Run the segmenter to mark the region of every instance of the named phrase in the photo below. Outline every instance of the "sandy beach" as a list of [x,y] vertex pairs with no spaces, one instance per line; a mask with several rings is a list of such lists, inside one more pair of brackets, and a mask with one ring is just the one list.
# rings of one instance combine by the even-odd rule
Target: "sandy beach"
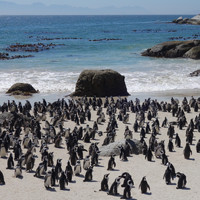
[[[94,166],[93,171],[93,180],[90,182],[83,182],[85,174],[85,170],[83,168],[80,176],[73,176],[73,181],[66,186],[66,190],[60,190],[58,183],[56,185],[52,190],[47,190],[44,186],[44,178],[37,178],[33,176],[38,165],[41,161],[41,156],[38,146],[35,154],[36,156],[33,172],[28,173],[24,169],[22,173],[23,178],[14,178],[14,170],[10,170],[6,169],[7,165],[7,159],[3,158],[0,158],[0,169],[3,173],[6,184],[0,186],[0,194],[3,199],[38,199],[44,200],[59,199],[84,199],[119,199],[123,194],[124,188],[121,187],[123,180],[118,188],[119,196],[115,196],[107,195],[107,192],[99,191],[104,174],[110,173],[109,177],[108,186],[110,187],[114,180],[124,172],[129,172],[133,179],[134,183],[134,187],[131,191],[132,199],[182,199],[198,199],[200,195],[198,184],[198,180],[200,179],[200,175],[198,171],[199,167],[200,159],[199,155],[196,151],[196,142],[200,139],[200,135],[195,128],[194,133],[193,143],[191,146],[192,154],[190,159],[186,160],[184,157],[183,152],[186,142],[185,136],[187,127],[184,127],[181,131],[175,124],[175,133],[178,133],[181,139],[181,148],[175,147],[175,141],[173,138],[174,149],[173,153],[168,151],[167,146],[169,139],[167,132],[168,128],[160,127],[159,133],[156,137],[157,141],[165,140],[165,148],[169,161],[174,165],[176,172],[180,172],[185,174],[187,178],[187,184],[185,189],[176,189],[178,178],[175,178],[170,185],[166,185],[165,181],[163,178],[167,166],[162,165],[161,159],[156,158],[154,154],[153,161],[151,162],[147,161],[144,155],[140,154],[138,155],[132,154],[125,163],[117,156],[115,157],[116,167],[113,171],[107,171],[109,157],[100,156],[99,161],[99,166]],[[133,125],[135,121],[136,114],[129,111],[130,118],[127,124],[118,120],[118,127],[116,130],[116,135],[115,142],[124,139],[124,134],[125,128],[127,125],[132,132],[133,130],[133,139],[140,139],[140,130],[136,134],[133,129]],[[55,164],[57,159],[62,159],[62,169],[65,170],[69,156],[64,139],[63,137],[62,148],[55,148],[53,143],[48,145],[49,149],[48,152],[54,152],[54,162]],[[105,131],[109,120],[108,114],[106,117],[106,121],[98,125],[99,131],[103,131],[103,136],[96,135],[96,139],[90,142],[99,142],[98,147],[101,147],[106,135]],[[157,116],[161,125],[165,117],[167,117],[169,123],[177,120],[177,118],[172,116],[172,112],[165,112],[159,111]],[[149,183],[150,189],[147,194],[141,194],[139,187],[140,182],[145,175],[148,183]],[[94,122],[97,118],[97,112],[95,112],[90,105],[91,115],[91,121],[85,121],[85,123],[80,125],[85,128],[87,124],[92,128]],[[194,111],[193,107],[190,113],[185,113],[188,123],[200,113]],[[75,126],[80,127],[70,120],[64,121],[64,128],[69,128],[73,130]],[[91,143],[84,143],[79,139],[79,143],[83,144],[85,149],[88,149]],[[150,134],[146,134],[145,140],[148,146]],[[145,120],[145,122],[150,122],[150,126],[155,119],[154,117],[151,121]],[[23,140],[24,132],[22,131],[20,138]],[[41,121],[41,127],[44,127],[44,121]],[[50,122],[49,114],[47,114],[47,120]],[[13,150],[9,150],[7,158],[12,151]],[[84,152],[84,158],[89,152]],[[106,115],[106,110],[104,107],[103,111]],[[27,150],[23,148],[23,154]],[[116,118],[119,112],[117,109]],[[81,160],[81,167],[83,163],[83,160]],[[49,166],[47,170],[52,170]],[[179,107],[182,104],[180,100]],[[58,132],[58,128],[56,128],[56,132]],[[41,133],[45,133],[43,129]],[[17,163],[15,160],[15,167]]]

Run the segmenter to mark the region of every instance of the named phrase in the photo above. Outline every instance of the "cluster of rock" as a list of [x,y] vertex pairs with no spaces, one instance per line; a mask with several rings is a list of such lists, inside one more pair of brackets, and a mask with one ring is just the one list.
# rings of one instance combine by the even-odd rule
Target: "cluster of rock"
[[159,44],[142,52],[142,56],[158,57],[171,58],[180,58],[178,57],[196,59],[200,59],[200,40],[190,40],[188,41],[170,41]]
[[200,70],[197,70],[191,73],[190,74],[191,77],[199,76],[200,74]]
[[119,146],[123,146],[124,147],[127,141],[131,148],[130,150],[132,154],[136,154],[137,155],[142,153],[142,149],[143,147],[142,143],[138,140],[134,139],[135,140],[124,140],[126,139],[118,141],[117,141],[104,146],[101,146],[100,149],[100,155],[103,156],[109,156],[114,155],[116,156],[120,155],[120,151]]
[[17,55],[11,56],[7,53],[0,53],[0,60],[6,60],[17,59],[22,58],[35,57],[32,55]]
[[80,75],[76,84],[75,92],[70,95],[73,96],[86,96],[90,97],[94,96],[98,97],[115,96],[128,96],[129,94],[126,87],[124,79],[126,78],[117,72],[110,69],[105,69],[107,70],[84,70]]
[[187,24],[200,25],[200,14],[198,15],[197,15],[191,18],[186,18],[180,17],[172,21],[173,23],[182,24]]
[[37,52],[45,50],[50,50],[48,49],[53,48],[58,45],[52,43],[48,44],[39,43],[35,44],[24,44],[16,43],[18,44],[10,45],[7,49],[6,47],[6,51],[16,52],[17,51],[32,52]]
[[46,41],[51,40],[80,40],[84,38],[78,38],[74,37],[76,38],[68,37],[63,37],[51,38],[43,37],[41,38],[37,37],[42,40],[48,40]]
[[16,95],[21,95],[25,96],[29,95],[28,96],[39,92],[37,89],[36,91],[34,87],[33,89],[33,86],[27,83],[17,83],[13,85],[12,85],[8,91],[6,92],[7,94]]
[[121,40],[123,39],[115,38],[104,38],[100,39],[88,40],[91,41],[95,42],[102,41],[110,41],[117,40]]

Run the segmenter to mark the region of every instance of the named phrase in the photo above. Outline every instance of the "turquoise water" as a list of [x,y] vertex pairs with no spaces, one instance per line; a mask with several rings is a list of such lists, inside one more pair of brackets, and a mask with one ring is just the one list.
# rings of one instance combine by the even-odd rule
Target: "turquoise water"
[[[171,37],[177,37],[181,36],[185,38],[191,37],[195,34],[200,35],[200,26],[188,25],[180,25],[168,23],[179,16],[170,16],[0,16],[0,52],[6,52],[5,50],[9,45],[18,43],[25,44],[30,43],[61,44],[52,49],[40,52],[18,52],[10,53],[10,55],[18,54],[25,55],[31,54],[35,57],[10,60],[0,60],[0,93],[4,93],[11,85],[17,82],[26,82],[30,83],[43,94],[63,93],[68,94],[74,91],[76,81],[81,71],[85,69],[99,69],[110,68],[124,74],[129,94],[133,94],[136,92],[152,92],[182,89],[196,89],[200,88],[200,77],[191,78],[187,75],[193,71],[200,68],[200,61],[185,59],[159,59],[140,56],[142,51],[158,43],[170,40]],[[98,40],[106,38],[110,40],[92,41],[89,40]],[[43,40],[43,38],[53,39],[55,40]],[[187,18],[192,16],[183,16]],[[197,39],[200,39],[199,35]]]

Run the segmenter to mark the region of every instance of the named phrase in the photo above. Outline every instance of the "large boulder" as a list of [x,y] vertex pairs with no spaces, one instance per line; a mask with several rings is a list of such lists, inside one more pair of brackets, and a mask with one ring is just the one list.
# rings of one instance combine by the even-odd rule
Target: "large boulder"
[[126,87],[124,79],[126,78],[117,72],[110,69],[105,69],[107,70],[84,70],[80,75],[76,84],[75,92],[70,95],[73,96],[95,96],[99,97],[114,96],[128,96],[129,94]]
[[198,70],[197,70],[191,73],[190,74],[191,77],[200,76],[200,69]]
[[124,140],[114,142],[109,144],[110,145],[103,146],[99,148],[100,152],[100,155],[103,156],[107,156],[116,155],[116,156],[120,155],[120,151],[119,147],[122,146],[124,147],[127,141],[131,148],[131,153],[137,155],[142,153],[142,145],[140,141],[135,139],[133,140],[128,140],[122,139]]
[[33,86],[27,83],[17,83],[13,85],[12,85],[6,93],[13,95],[30,95],[36,93],[38,93],[38,91],[33,88]]
[[179,58],[177,57],[196,59],[200,59],[200,40],[189,40],[187,41],[170,41],[159,44],[153,47],[146,50],[147,51],[142,52],[142,56],[158,57],[173,58]]

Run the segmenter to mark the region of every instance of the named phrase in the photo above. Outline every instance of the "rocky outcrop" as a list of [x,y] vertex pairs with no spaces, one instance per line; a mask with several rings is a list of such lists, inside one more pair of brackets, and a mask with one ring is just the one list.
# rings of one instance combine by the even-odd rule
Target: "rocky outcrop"
[[186,18],[180,17],[172,21],[173,23],[182,24],[187,24],[200,25],[200,15],[197,15],[192,18]]
[[184,57],[182,58],[200,59],[200,40],[191,40],[187,41],[170,41],[159,44],[153,47],[146,50],[147,51],[142,52],[142,56],[158,57],[173,58]]
[[84,70],[80,75],[76,84],[75,92],[70,95],[71,96],[94,96],[98,97],[115,96],[128,96],[129,94],[126,87],[124,79],[126,78],[117,72],[109,69],[105,69],[107,70]]
[[37,93],[40,91],[35,90],[32,85],[31,85],[27,83],[17,83],[11,86],[11,87],[6,93],[13,95],[31,95],[35,93]]
[[0,60],[8,60],[15,59],[24,58],[33,57],[35,56],[29,55],[17,55],[11,56],[7,53],[0,53]]
[[191,77],[198,76],[200,76],[200,69],[198,70],[197,70],[191,73],[190,74]]
[[134,154],[138,155],[138,154],[142,153],[142,145],[139,140],[133,139],[135,140],[124,140],[126,139],[112,143],[108,144],[110,145],[103,146],[99,148],[100,152],[100,155],[103,156],[107,156],[116,155],[116,156],[120,155],[120,151],[119,147],[122,146],[124,147],[126,142],[127,141],[131,148],[129,149],[131,149],[131,153]]

